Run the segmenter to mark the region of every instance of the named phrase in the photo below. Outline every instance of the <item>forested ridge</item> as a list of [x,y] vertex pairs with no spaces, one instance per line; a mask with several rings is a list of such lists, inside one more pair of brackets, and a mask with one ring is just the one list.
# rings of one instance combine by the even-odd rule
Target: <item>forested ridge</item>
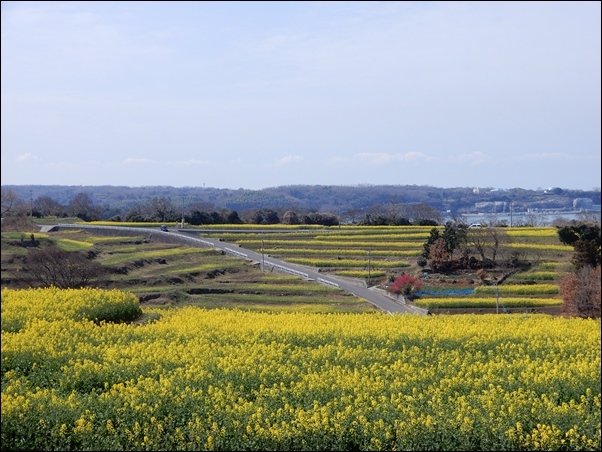
[[441,188],[423,185],[368,185],[346,186],[324,185],[292,185],[267,188],[259,190],[243,189],[228,189],[197,187],[146,186],[140,187],[114,186],[107,185],[103,186],[21,185],[1,185],[4,190],[14,190],[20,198],[26,201],[44,196],[64,205],[69,204],[78,194],[85,193],[94,204],[103,207],[107,216],[128,210],[153,198],[168,198],[178,205],[204,204],[213,208],[241,211],[266,208],[276,209],[285,208],[305,209],[320,212],[337,212],[358,209],[363,210],[376,205],[391,205],[423,203],[440,212],[469,213],[475,211],[475,204],[486,202],[512,203],[515,211],[524,211],[528,209],[548,209],[571,210],[575,198],[590,198],[595,206],[600,204],[600,189],[588,191],[566,189],[530,190],[518,188],[503,190],[491,188],[480,188],[476,191],[473,187]]

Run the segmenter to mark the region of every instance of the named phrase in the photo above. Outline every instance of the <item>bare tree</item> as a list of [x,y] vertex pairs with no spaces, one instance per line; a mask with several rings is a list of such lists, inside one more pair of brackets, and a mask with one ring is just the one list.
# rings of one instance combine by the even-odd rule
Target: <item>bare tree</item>
[[439,224],[443,221],[443,219],[439,212],[428,205],[424,203],[417,203],[409,206],[408,211],[408,217],[415,225],[421,221],[430,220],[435,222]]
[[15,213],[16,209],[20,203],[20,199],[15,190],[2,188],[1,191],[1,213],[2,217],[8,216]]
[[583,211],[578,214],[579,220],[580,222],[585,223],[591,223],[600,225],[601,221],[601,212],[599,211],[587,210],[589,211]]
[[296,212],[289,210],[287,211],[286,211],[282,217],[282,223],[285,224],[292,225],[299,224],[300,221]]
[[508,249],[507,245],[511,242],[510,238],[506,232],[503,228],[495,227],[489,227],[484,229],[489,238],[489,249],[491,254],[491,258],[494,263],[498,257]]
[[500,223],[498,214],[492,214],[494,213],[485,215],[485,219],[482,224],[484,224],[491,227],[498,227]]
[[534,213],[533,212],[525,214],[523,224],[526,226],[536,227],[541,226],[545,226],[547,223],[547,218],[545,214],[539,213]]
[[452,223],[455,224],[459,225],[461,224],[466,225],[466,221],[465,220],[459,212],[448,210],[448,214],[451,219]]
[[53,199],[47,196],[43,196],[36,199],[33,207],[36,212],[40,215],[44,217],[51,216],[59,216],[63,214],[64,209],[62,205]]
[[76,195],[66,208],[69,215],[78,217],[86,221],[90,221],[99,220],[101,217],[99,207],[94,205],[90,196],[86,193],[81,192]]
[[149,200],[150,211],[153,211],[155,220],[164,222],[173,221],[177,221],[181,215],[178,215],[178,209],[176,205],[170,198],[164,197],[154,197]]
[[26,278],[30,286],[48,287],[53,286],[63,289],[70,288],[79,288],[91,286],[94,280],[103,274],[103,269],[99,263],[87,258],[85,254],[81,252],[68,252],[57,247],[53,246],[30,251],[25,260],[22,270],[27,276]]
[[370,206],[365,209],[365,213],[371,217],[387,217],[389,211],[389,207],[385,204],[380,203],[378,204],[374,204]]
[[466,239],[466,244],[479,255],[483,264],[485,264],[489,261],[493,263],[495,262],[500,252],[504,250],[503,245],[506,245],[510,240],[508,236],[502,228],[490,227],[484,228],[475,228],[467,230]]
[[342,212],[343,218],[342,224],[343,223],[347,223],[348,222],[352,224],[355,224],[360,220],[363,213],[362,209],[358,208],[350,208]]
[[210,202],[199,201],[195,201],[190,203],[188,207],[190,211],[195,210],[197,210],[201,212],[206,211],[215,211],[216,207],[214,203]]

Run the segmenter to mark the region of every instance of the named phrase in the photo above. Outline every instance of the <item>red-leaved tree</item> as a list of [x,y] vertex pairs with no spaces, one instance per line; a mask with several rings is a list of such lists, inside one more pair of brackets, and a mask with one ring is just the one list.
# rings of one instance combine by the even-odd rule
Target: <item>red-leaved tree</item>
[[392,285],[390,286],[389,291],[396,294],[409,295],[412,293],[419,291],[422,287],[422,282],[419,280],[407,274],[403,274],[395,279]]
[[601,275],[600,266],[593,267],[589,266],[585,266],[564,278],[560,284],[560,288],[563,299],[563,312],[573,316],[585,317],[600,318],[601,314]]

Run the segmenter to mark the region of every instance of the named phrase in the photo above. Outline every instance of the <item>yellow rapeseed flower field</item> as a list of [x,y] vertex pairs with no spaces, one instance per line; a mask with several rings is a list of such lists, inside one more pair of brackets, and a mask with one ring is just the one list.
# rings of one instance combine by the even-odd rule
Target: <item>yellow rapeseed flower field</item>
[[[192,308],[143,311],[156,320],[142,324],[94,322],[80,316],[77,306],[96,304],[108,296],[118,306],[121,296],[90,291],[65,291],[2,291],[2,450],[430,450],[600,450],[600,320],[536,315],[482,315],[434,316],[351,314],[267,313]],[[31,302],[28,321],[15,321],[14,309],[24,309],[23,300]]]

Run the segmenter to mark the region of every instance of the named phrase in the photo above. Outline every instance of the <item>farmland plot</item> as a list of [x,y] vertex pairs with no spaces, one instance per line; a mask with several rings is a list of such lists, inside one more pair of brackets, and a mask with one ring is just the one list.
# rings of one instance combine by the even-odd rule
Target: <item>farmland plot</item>
[[[509,238],[504,251],[532,262],[532,267],[527,270],[516,272],[511,269],[492,271],[492,276],[498,279],[510,272],[510,277],[500,286],[480,286],[494,279],[481,281],[475,271],[448,275],[431,275],[418,266],[417,262],[423,251],[423,247],[432,227],[399,226],[395,227],[366,227],[348,226],[290,232],[290,225],[286,234],[273,225],[270,230],[259,232],[216,232],[211,235],[220,238],[289,262],[318,268],[322,272],[368,280],[386,289],[391,278],[402,273],[409,273],[423,280],[427,288],[441,291],[437,298],[415,301],[418,306],[433,308],[435,312],[447,312],[451,309],[476,309],[501,307],[504,312],[515,312],[532,308],[559,314],[562,302],[557,284],[566,274],[573,248],[560,243],[555,228],[505,228],[505,232]],[[470,288],[476,289],[470,295],[445,297],[443,286],[457,293],[457,289]]]
[[[267,313],[189,308],[166,310],[144,309],[155,320],[141,325],[100,323],[74,317],[78,309],[67,309],[63,318],[48,314],[48,300],[60,300],[60,294],[24,291],[2,291],[2,450],[490,450],[600,450],[600,321],[533,315],[509,316],[434,316],[343,314]],[[29,306],[29,322],[6,329],[6,320],[25,303]],[[96,294],[82,291],[80,302],[72,292],[66,303],[94,307]],[[117,304],[125,298],[112,296]]]

